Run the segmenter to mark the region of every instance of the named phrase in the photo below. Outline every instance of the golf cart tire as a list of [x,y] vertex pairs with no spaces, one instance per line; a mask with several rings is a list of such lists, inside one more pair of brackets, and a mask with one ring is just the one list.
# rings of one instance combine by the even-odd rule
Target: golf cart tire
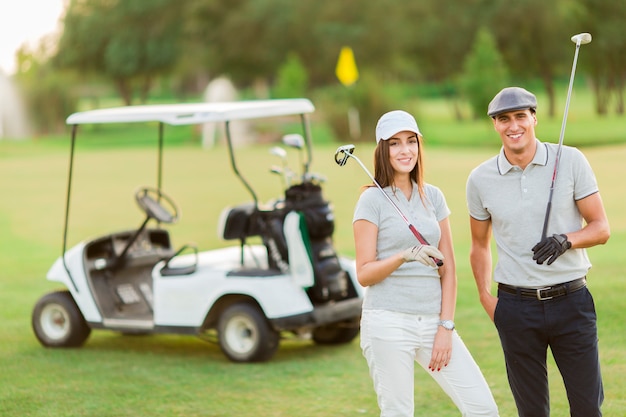
[[312,333],[312,339],[316,344],[325,345],[330,345],[345,344],[351,342],[359,333],[360,329],[359,324],[359,319],[330,324],[315,328]]
[[37,338],[43,346],[50,347],[78,347],[82,346],[91,333],[91,328],[88,326],[69,291],[59,291],[44,295],[35,305],[32,316],[32,327]]
[[229,359],[234,362],[263,362],[269,360],[275,353],[279,345],[279,333],[273,329],[260,309],[249,303],[234,303],[223,310],[218,322],[218,335],[220,348]]

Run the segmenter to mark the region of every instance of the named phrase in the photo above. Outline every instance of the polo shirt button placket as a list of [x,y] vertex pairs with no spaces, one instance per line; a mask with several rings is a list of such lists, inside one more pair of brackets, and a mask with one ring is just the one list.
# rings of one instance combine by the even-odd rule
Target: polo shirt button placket
[[528,188],[525,185],[527,177],[525,174],[522,174],[521,177],[521,187],[522,193],[526,194],[528,192]]

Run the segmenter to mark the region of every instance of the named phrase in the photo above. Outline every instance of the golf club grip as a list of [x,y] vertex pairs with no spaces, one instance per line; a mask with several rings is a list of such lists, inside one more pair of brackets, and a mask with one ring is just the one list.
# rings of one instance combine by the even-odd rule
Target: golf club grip
[[[412,224],[407,225],[411,231],[421,244],[425,245],[429,245],[429,244],[419,232]],[[431,257],[438,267],[439,266],[443,266],[443,261],[437,258],[433,257]]]

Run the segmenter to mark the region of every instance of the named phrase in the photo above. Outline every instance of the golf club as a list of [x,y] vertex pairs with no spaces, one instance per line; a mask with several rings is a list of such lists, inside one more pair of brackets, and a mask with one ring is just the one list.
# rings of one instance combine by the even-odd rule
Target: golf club
[[[359,158],[354,155],[353,154],[355,147],[353,144],[340,146],[335,153],[335,162],[340,166],[344,166],[350,157],[354,159],[361,167],[388,201],[402,218],[413,234],[421,244],[428,245],[429,244],[417,229],[412,225],[408,219],[375,179]],[[443,266],[443,261],[436,258],[432,258],[438,266]]]
[[549,195],[543,227],[541,240],[543,240],[546,236],[552,204],[553,193],[557,176],[562,148],[565,129],[569,106],[579,51],[581,45],[590,43],[592,39],[591,33],[581,33],[571,37],[571,41],[576,44],[575,51],[568,89],[563,118],[560,133],[557,152],[554,169],[552,177]]
[[277,156],[281,159],[283,166],[285,166],[287,161],[286,162],[287,155],[286,151],[282,148],[278,146],[275,146],[270,149],[270,154]]
[[281,177],[283,184],[286,190],[288,187],[288,183],[283,169],[282,168],[275,165],[270,166],[270,172],[278,175]]
[[283,136],[282,141],[285,145],[298,150],[299,162],[302,167],[302,173],[303,179],[307,173],[307,167],[304,163],[303,156],[302,154],[305,143],[303,136],[299,134],[288,134]]
[[[282,167],[281,173],[282,173],[285,186],[288,189],[290,180],[287,177],[287,152],[282,148],[278,146],[275,146],[270,149],[270,154],[277,156],[281,159]],[[270,171],[277,173],[273,170]]]
[[314,173],[306,173],[304,177],[304,181],[307,182],[311,182],[314,184],[319,184],[324,183],[327,179],[326,177],[320,174]]

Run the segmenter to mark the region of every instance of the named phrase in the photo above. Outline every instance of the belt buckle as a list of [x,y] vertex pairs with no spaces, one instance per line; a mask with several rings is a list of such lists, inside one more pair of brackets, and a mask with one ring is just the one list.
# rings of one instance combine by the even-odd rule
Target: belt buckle
[[536,289],[536,293],[537,299],[541,301],[548,300],[553,298],[553,296],[546,297],[542,297],[541,295],[541,291],[546,291],[552,289],[552,287],[543,287],[545,288],[540,288]]

